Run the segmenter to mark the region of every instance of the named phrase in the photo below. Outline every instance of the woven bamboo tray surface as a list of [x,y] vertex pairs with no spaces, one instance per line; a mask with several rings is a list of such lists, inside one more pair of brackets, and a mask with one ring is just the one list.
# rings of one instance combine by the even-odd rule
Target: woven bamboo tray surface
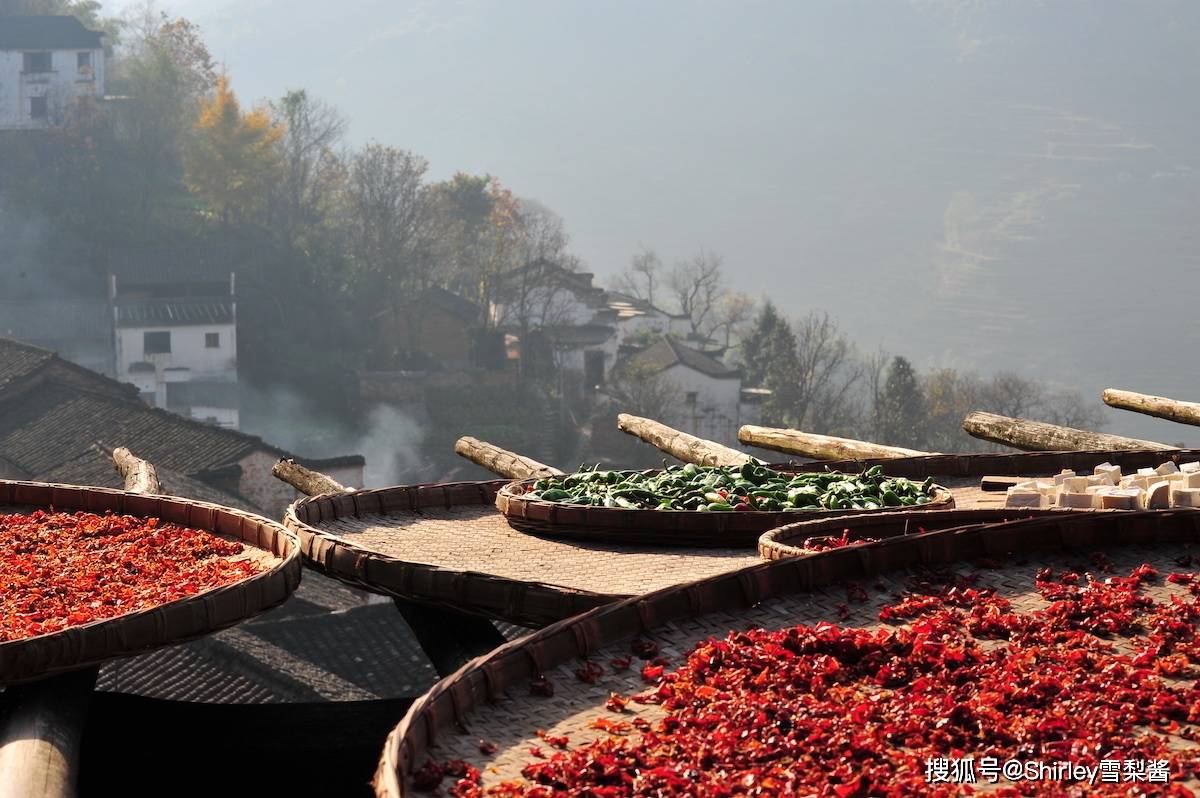
[[900,515],[878,515],[837,519],[824,519],[794,523],[768,531],[761,536],[758,545],[760,556],[768,560],[814,554],[802,545],[808,538],[839,537],[845,532],[852,541],[867,538],[883,539],[937,530],[1003,522],[1044,516],[1054,513],[1069,513],[1082,511],[1045,509],[977,509],[962,510],[937,510],[921,511]]
[[530,535],[512,528],[494,506],[495,492],[506,482],[492,482],[400,487],[310,498],[289,507],[286,523],[300,535],[305,560],[321,571],[376,592],[424,601],[525,625],[544,625],[621,598],[746,567],[762,562],[753,548],[700,548],[617,545],[559,541]]
[[0,642],[0,685],[31,680],[145,652],[151,648],[182,642],[231,626],[285,601],[300,583],[301,562],[296,538],[279,524],[245,512],[212,504],[167,497],[135,494],[117,490],[44,483],[0,480],[0,513],[27,512],[37,509],[77,510],[101,514],[107,512],[157,518],[217,534],[246,545],[241,556],[261,562],[265,569],[239,582],[155,607],[30,638]]
[[[799,518],[834,517],[886,513],[907,513],[918,508],[905,506],[870,510],[857,509],[801,510],[788,512],[738,511],[700,513],[695,511],[612,508],[525,499],[521,494],[538,480],[530,479],[511,483],[500,490],[496,499],[497,508],[516,529],[550,537],[611,543],[650,543],[675,546],[753,547],[763,532]],[[919,507],[929,509],[947,509],[956,506],[955,496],[941,486],[937,486],[937,491],[929,503]]]
[[[675,668],[697,642],[751,626],[775,629],[827,621],[854,627],[877,628],[879,608],[892,601],[916,566],[938,564],[967,574],[975,570],[969,563],[986,558],[997,562],[981,572],[979,586],[989,586],[1013,602],[1014,612],[1029,612],[1047,605],[1033,584],[1037,567],[1092,567],[1087,560],[1092,552],[1105,551],[1120,574],[1146,561],[1164,573],[1179,569],[1171,558],[1200,549],[1200,510],[1175,510],[1152,512],[1057,514],[1004,523],[934,531],[767,563],[740,572],[623,601],[556,624],[509,643],[443,680],[415,703],[386,741],[375,780],[376,795],[396,798],[418,794],[407,788],[407,778],[428,759],[463,759],[482,770],[485,786],[518,777],[533,745],[551,751],[536,733],[568,736],[573,749],[601,735],[588,724],[597,717],[619,718],[603,708],[610,691],[632,696],[647,689],[635,667],[621,674],[606,665],[612,657],[627,655],[633,637],[654,640]],[[573,672],[585,658],[605,665],[605,671],[596,684],[582,683]],[[660,707],[630,702],[620,720],[657,719]],[[529,680],[541,673],[555,684],[553,698],[529,695]],[[1162,580],[1146,587],[1144,593],[1158,601],[1185,591]],[[846,586],[853,581],[867,589],[868,600],[847,606]],[[492,755],[481,754],[479,740],[495,741],[499,749]]]

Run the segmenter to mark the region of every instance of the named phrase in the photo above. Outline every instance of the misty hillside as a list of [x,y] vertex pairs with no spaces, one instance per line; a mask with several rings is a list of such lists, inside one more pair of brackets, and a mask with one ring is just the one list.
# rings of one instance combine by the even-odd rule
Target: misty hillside
[[[338,9],[339,24],[328,25],[328,4],[306,1],[287,3],[192,0],[162,4],[202,23],[216,57],[228,63],[246,96],[274,96],[300,84],[346,111],[354,140],[381,139],[424,153],[439,177],[461,168],[489,172],[563,214],[579,254],[600,277],[620,272],[640,243],[655,246],[672,259],[706,246],[724,254],[745,291],[770,294],[791,313],[827,308],[864,349],[882,345],[927,367],[1010,368],[1092,394],[1109,384],[1182,397],[1200,397],[1200,377],[1185,355],[1200,334],[1185,312],[1200,286],[1195,239],[1200,111],[1191,96],[1200,76],[1200,7],[1186,2],[1030,4],[955,2],[705,4],[606,4],[603,15],[583,4],[464,2],[442,4],[362,2]],[[1111,431],[1200,442],[1185,429],[1111,412]]]

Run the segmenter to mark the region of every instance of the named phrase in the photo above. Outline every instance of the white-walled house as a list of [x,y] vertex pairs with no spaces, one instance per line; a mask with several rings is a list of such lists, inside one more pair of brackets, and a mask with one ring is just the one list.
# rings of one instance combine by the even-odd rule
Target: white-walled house
[[[511,342],[510,351],[520,359],[535,358],[538,350],[552,356],[557,367],[580,374],[588,388],[602,384],[615,363],[619,341],[616,326],[619,314],[608,305],[607,291],[593,284],[594,274],[586,272],[576,272],[546,260],[537,260],[501,276],[490,309],[492,323]],[[527,335],[531,340],[520,342],[520,335]]]
[[222,299],[150,299],[115,302],[117,379],[135,384],[148,404],[222,426],[236,428],[238,424],[237,377],[236,304],[231,297]]
[[761,391],[743,388],[741,370],[730,367],[713,357],[688,346],[673,337],[664,335],[659,337],[647,347],[624,357],[617,370],[629,372],[631,380],[660,380],[662,388],[676,397],[658,420],[670,426],[699,437],[737,446],[737,431],[740,425],[757,423]]
[[105,94],[106,60],[102,32],[89,30],[73,16],[0,16],[0,130],[41,129],[60,118],[70,104],[82,98],[102,99]]
[[225,248],[175,247],[124,249],[110,253],[110,299],[114,321],[116,379],[134,383],[146,403],[207,423],[237,429],[239,422],[237,351],[236,276],[232,270],[233,254]]

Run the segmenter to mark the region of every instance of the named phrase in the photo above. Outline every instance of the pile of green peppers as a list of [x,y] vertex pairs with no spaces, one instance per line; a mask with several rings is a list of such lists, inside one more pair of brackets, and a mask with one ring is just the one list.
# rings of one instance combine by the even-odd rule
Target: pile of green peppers
[[857,474],[832,472],[782,473],[757,463],[748,463],[739,467],[670,466],[659,472],[649,473],[583,467],[574,474],[538,479],[523,498],[578,505],[634,509],[678,510],[709,512],[724,511],[792,511],[830,509],[875,509],[926,504],[930,502],[934,493],[932,477],[921,483],[904,478],[886,476],[878,465]]

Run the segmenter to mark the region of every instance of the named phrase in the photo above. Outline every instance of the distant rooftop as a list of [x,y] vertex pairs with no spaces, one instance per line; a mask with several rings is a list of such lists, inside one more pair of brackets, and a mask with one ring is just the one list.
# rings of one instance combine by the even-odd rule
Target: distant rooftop
[[3,18],[0,27],[0,50],[47,50],[70,49],[96,49],[102,47],[103,32],[89,30],[74,16],[15,16]]
[[714,378],[735,378],[740,376],[740,370],[728,366],[711,356],[688,346],[669,336],[662,336],[655,343],[631,357],[630,362],[656,373],[675,365],[680,364]]
[[149,300],[119,303],[117,310],[117,327],[176,326],[230,324],[234,322],[234,307],[232,301],[217,299],[190,299],[186,300]]

